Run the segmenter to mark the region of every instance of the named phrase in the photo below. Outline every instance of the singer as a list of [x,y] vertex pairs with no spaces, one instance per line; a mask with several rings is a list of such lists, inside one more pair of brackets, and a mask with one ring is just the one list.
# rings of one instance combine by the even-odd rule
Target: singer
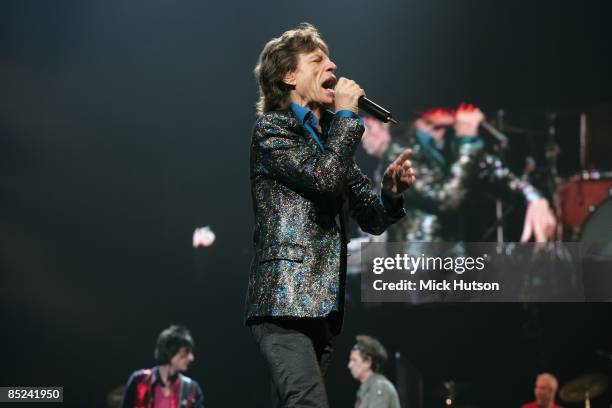
[[387,167],[383,177],[381,196],[373,194],[369,180],[354,163],[353,155],[364,131],[363,121],[358,115],[358,100],[364,93],[357,83],[346,78],[336,79],[336,65],[330,60],[328,48],[313,25],[303,24],[266,43],[261,53],[254,71],[259,85],[258,118],[255,122],[250,149],[250,175],[255,224],[253,242],[255,253],[251,268],[246,299],[246,321],[270,370],[272,379],[272,399],[274,407],[329,407],[324,381],[332,350],[332,338],[340,332],[343,317],[346,268],[345,206],[363,230],[373,234],[380,234],[391,224],[404,215],[402,194],[416,179],[409,159],[411,150],[405,151]]

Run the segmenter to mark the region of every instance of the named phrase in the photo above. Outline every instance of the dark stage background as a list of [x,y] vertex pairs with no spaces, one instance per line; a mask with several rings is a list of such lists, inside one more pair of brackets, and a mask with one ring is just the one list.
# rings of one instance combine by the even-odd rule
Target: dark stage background
[[[317,25],[329,45],[340,74],[357,79],[372,98],[390,107],[398,119],[408,119],[419,109],[468,101],[492,115],[496,110],[541,112],[611,102],[611,2],[431,1],[274,2],[156,1],[5,1],[0,4],[0,334],[3,358],[0,385],[64,385],[66,406],[104,407],[106,393],[125,381],[133,369],[151,366],[155,338],[160,330],[175,321],[191,328],[197,343],[196,360],[189,373],[202,383],[208,407],[268,407],[268,374],[251,338],[242,324],[243,297],[247,284],[252,226],[248,172],[248,147],[257,94],[252,69],[264,42],[305,20]],[[345,366],[354,335],[363,332],[379,336],[391,351],[398,351],[422,372],[428,406],[442,406],[429,396],[440,380],[471,381],[466,398],[477,406],[512,407],[531,398],[534,375],[541,370],[553,370],[562,382],[583,373],[610,369],[593,354],[597,348],[612,349],[610,307],[606,304],[388,306],[366,309],[352,302],[343,334],[339,338],[329,382],[332,407],[352,406],[357,386]],[[209,224],[218,236],[214,247],[196,251],[190,246],[193,228]]]

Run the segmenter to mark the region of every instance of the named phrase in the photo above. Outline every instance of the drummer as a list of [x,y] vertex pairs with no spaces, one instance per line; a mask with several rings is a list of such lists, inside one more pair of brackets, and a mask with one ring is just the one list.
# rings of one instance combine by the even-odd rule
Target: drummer
[[563,408],[555,403],[555,397],[558,387],[558,382],[554,375],[547,373],[542,373],[537,376],[534,391],[535,401],[529,403],[523,404],[521,408]]

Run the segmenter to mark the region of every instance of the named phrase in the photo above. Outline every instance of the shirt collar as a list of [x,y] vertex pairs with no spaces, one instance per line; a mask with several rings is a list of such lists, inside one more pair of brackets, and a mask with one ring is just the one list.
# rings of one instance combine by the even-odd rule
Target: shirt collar
[[[299,105],[295,103],[291,103],[290,108],[296,117],[299,119],[300,123],[305,124],[308,120],[311,115],[314,116],[310,110],[305,107]],[[316,117],[314,117],[315,123],[316,121]]]
[[296,117],[297,117],[301,124],[305,126],[308,125],[314,132],[319,133],[318,128],[318,121],[316,117],[311,110],[305,107],[299,105],[295,103],[291,103],[290,107]]
[[[157,366],[152,369],[152,379],[151,384],[154,385],[157,383],[159,383],[163,385],[159,371],[159,366]],[[180,373],[177,373],[175,376],[173,381],[171,381],[171,386],[174,386],[180,379]]]
[[[308,122],[315,130],[318,126],[318,121],[316,117],[311,110],[295,103],[290,103],[290,109],[302,124],[304,125]],[[334,113],[329,110],[324,110],[322,119],[321,124],[324,129],[328,127],[328,125],[334,117]]]

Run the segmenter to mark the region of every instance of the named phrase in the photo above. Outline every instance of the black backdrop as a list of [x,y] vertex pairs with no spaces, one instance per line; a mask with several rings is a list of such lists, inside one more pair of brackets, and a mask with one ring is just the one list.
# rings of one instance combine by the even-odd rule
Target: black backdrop
[[[131,370],[150,365],[156,333],[175,321],[191,327],[198,346],[191,374],[202,383],[209,407],[267,406],[268,376],[242,320],[243,296],[247,281],[252,223],[248,177],[248,145],[257,93],[251,70],[264,42],[305,20],[317,25],[329,45],[340,74],[357,79],[374,99],[393,108],[396,118],[407,119],[418,109],[470,101],[492,114],[497,108],[538,110],[611,102],[610,2],[586,2],[567,5],[556,2],[478,1],[226,2],[179,2],[154,0],[137,2],[7,1],[0,4],[0,317],[3,358],[0,385],[64,385],[66,406],[104,406],[105,393],[126,380]],[[361,331],[378,335],[391,350],[399,350],[423,372],[426,389],[447,378],[474,382],[469,398],[483,405],[513,406],[530,398],[533,375],[543,369],[556,370],[563,381],[587,371],[608,369],[593,357],[596,347],[611,348],[609,305],[474,305],[402,307],[395,305],[366,310],[352,303],[331,373],[329,394],[334,406],[351,406],[356,386],[345,367],[353,336]],[[218,240],[210,249],[194,251],[190,244],[193,228],[210,224]]]

